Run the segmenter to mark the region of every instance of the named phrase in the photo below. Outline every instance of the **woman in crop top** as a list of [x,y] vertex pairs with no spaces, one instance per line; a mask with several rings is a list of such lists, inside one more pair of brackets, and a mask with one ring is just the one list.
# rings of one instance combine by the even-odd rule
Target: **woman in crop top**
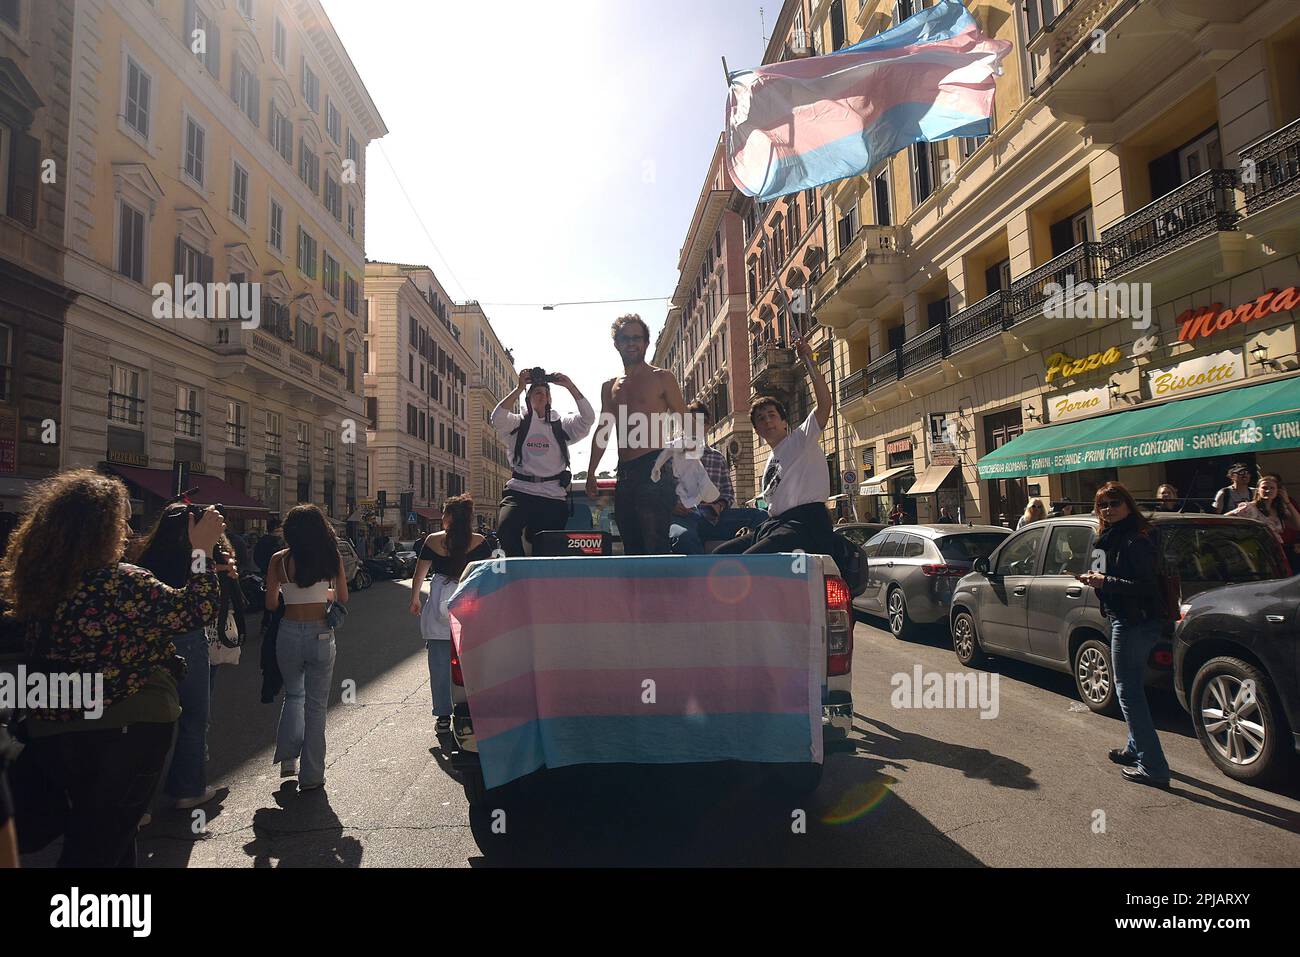
[[300,505],[290,510],[281,530],[288,547],[276,553],[271,560],[266,585],[266,608],[276,610],[282,595],[285,607],[276,638],[276,659],[284,680],[284,695],[278,728],[275,761],[281,762],[281,777],[298,776],[298,760],[301,756],[300,792],[324,786],[326,713],[336,652],[335,637],[326,620],[326,606],[331,599],[345,605],[348,600],[347,580],[335,535],[321,510],[316,505]]
[[[450,630],[445,604],[468,563],[491,558],[495,546],[493,540],[472,531],[473,499],[467,494],[448,499],[442,511],[443,531],[427,535],[420,552],[412,582],[410,612],[421,619],[421,632],[427,650],[432,696],[432,713],[436,719],[436,734],[449,733],[452,710],[450,662],[451,653]],[[422,603],[422,585],[430,569],[433,573],[427,599]]]

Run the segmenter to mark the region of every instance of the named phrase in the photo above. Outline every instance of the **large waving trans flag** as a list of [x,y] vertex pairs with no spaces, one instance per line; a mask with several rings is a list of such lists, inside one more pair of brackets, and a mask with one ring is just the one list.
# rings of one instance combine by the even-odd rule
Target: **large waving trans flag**
[[985,36],[960,0],[943,0],[882,34],[824,56],[777,63],[731,74],[727,113],[727,163],[734,182],[745,193],[763,201],[861,174],[914,142],[934,141],[956,136],[978,136],[990,133],[995,77],[1012,44]]

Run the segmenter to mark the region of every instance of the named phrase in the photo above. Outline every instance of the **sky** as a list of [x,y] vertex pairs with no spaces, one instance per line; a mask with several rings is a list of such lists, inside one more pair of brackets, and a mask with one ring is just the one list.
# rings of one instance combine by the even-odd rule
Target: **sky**
[[[442,0],[321,0],[390,133],[369,146],[366,167],[366,254],[369,259],[429,265],[455,301],[479,300],[503,344],[513,350],[517,366],[567,373],[599,412],[600,384],[622,371],[609,334],[614,318],[638,311],[658,336],[677,280],[677,261],[722,125],[726,92],[721,56],[733,70],[760,64],[765,43],[761,7],[770,31],[781,0],[566,0],[561,4],[499,0],[489,3]],[[656,297],[653,301],[541,308],[541,304]],[[573,446],[573,469],[586,469],[590,441]],[[554,407],[563,412],[575,408],[566,392],[553,389]],[[608,451],[601,469],[613,469],[615,453]]]

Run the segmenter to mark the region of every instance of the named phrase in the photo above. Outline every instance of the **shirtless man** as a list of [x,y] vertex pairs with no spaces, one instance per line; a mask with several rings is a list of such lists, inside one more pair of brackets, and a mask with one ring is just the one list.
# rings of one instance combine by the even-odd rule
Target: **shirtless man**
[[671,466],[665,466],[657,483],[649,480],[658,452],[672,435],[664,435],[665,413],[675,413],[679,422],[684,422],[685,404],[679,385],[671,372],[646,364],[645,357],[651,341],[648,326],[636,315],[626,315],[615,321],[612,328],[614,343],[624,365],[624,376],[607,381],[602,385],[600,423],[594,432],[586,489],[589,500],[597,498],[597,471],[608,443],[612,423],[617,427],[618,466],[615,496],[615,519],[623,537],[625,555],[654,555],[670,553],[669,529],[676,496]]

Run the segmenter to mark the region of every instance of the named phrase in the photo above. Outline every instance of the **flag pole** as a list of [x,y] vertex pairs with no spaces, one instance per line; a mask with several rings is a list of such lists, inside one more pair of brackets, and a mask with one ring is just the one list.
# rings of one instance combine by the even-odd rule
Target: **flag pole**
[[729,89],[731,84],[730,77],[730,72],[724,55],[721,59],[724,71],[724,75],[726,83]]

